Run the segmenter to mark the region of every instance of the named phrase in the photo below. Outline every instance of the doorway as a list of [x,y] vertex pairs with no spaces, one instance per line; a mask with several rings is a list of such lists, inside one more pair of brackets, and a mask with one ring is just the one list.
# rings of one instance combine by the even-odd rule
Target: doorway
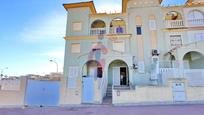
[[121,67],[120,70],[120,85],[128,85],[127,72],[127,68],[125,67]]
[[114,85],[115,86],[128,86],[129,84],[129,77],[128,68],[127,64],[123,61],[119,60],[117,60],[113,61],[111,64],[110,62],[108,73],[108,85],[110,86]]
[[114,67],[112,73],[113,71],[113,85],[118,86],[123,86],[128,85],[128,81],[127,68],[125,67]]
[[90,60],[92,61],[88,61],[83,67],[82,80],[82,103],[94,103],[94,96],[95,92],[94,85],[94,81],[95,81],[102,78],[103,77],[102,73],[103,75],[103,70],[100,63],[94,60]]

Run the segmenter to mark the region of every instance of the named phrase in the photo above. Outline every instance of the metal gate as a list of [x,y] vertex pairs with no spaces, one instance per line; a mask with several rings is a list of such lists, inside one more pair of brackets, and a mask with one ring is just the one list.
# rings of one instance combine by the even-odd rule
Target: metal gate
[[25,104],[29,106],[57,106],[59,102],[60,86],[60,82],[58,81],[48,81],[32,80],[28,80],[27,85],[26,91]]
[[83,83],[82,87],[83,85],[82,94],[82,102],[85,103],[93,103],[94,97],[94,77],[83,77]]
[[184,83],[173,83],[173,88],[172,86],[173,92],[173,98],[175,102],[184,101],[186,101],[185,87]]

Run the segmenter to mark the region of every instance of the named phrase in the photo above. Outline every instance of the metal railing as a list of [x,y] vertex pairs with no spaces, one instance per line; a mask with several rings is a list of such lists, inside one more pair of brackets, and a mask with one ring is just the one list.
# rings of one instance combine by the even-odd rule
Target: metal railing
[[126,27],[125,26],[122,26],[118,27],[110,27],[110,32],[109,30],[110,34],[125,34],[126,32]]
[[160,68],[160,73],[162,80],[163,84],[167,84],[168,79],[177,78],[184,78],[188,80],[188,84],[191,86],[204,86],[204,69],[187,69],[171,68]]
[[184,27],[184,21],[182,20],[165,20],[165,28],[180,28]]
[[102,35],[106,34],[106,28],[91,28],[90,33],[91,36]]
[[193,20],[188,20],[188,25],[191,26],[204,26],[204,19],[191,19]]

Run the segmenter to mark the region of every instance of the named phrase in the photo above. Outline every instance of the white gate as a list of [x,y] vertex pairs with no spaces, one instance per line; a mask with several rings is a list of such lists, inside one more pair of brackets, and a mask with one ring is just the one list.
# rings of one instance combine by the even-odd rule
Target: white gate
[[82,102],[85,103],[93,103],[94,97],[94,77],[90,77],[86,76],[88,77],[83,77],[83,81],[82,86],[83,87],[82,92],[83,90],[82,95]]
[[173,98],[175,102],[184,101],[186,101],[185,87],[184,83],[173,83],[173,88],[172,86],[173,94]]

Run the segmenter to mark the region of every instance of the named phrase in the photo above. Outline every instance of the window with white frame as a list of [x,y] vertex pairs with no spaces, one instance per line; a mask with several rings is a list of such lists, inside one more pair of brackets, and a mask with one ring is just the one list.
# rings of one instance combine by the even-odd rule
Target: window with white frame
[[80,43],[74,43],[72,44],[71,45],[71,53],[80,53]]
[[79,76],[79,67],[77,66],[70,66],[68,72],[68,83],[67,81],[68,85],[67,84],[68,88],[76,88],[77,84],[76,85],[77,81],[77,77]]
[[204,40],[204,33],[195,33],[194,35],[194,39],[192,40],[193,42],[202,41]]
[[82,22],[73,22],[72,25],[72,30],[75,31],[82,31]]
[[137,35],[142,35],[142,27],[140,26],[136,26],[136,31]]
[[198,10],[195,10],[191,11],[188,15],[188,24],[192,26],[199,26],[204,24],[204,17],[202,12]]
[[170,43],[171,47],[175,47],[183,45],[182,44],[182,36],[180,35],[170,35]]
[[123,41],[114,41],[112,45],[113,45],[113,50],[121,52],[125,52],[125,42]]
[[204,19],[203,15],[200,11],[195,10],[191,11],[188,15],[188,20],[195,20],[200,19]]

